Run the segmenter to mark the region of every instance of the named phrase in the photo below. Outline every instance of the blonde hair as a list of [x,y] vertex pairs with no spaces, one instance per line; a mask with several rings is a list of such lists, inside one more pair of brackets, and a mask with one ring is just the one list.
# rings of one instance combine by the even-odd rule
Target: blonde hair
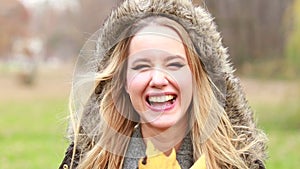
[[[185,46],[187,57],[194,81],[193,90],[194,92],[191,104],[189,109],[191,133],[191,137],[193,148],[193,156],[195,161],[203,154],[205,154],[208,169],[219,169],[225,166],[228,168],[248,168],[241,157],[242,153],[242,149],[238,150],[234,144],[238,140],[239,136],[235,133],[227,115],[224,109],[220,104],[214,93],[213,89],[214,85],[205,71],[197,54],[189,35],[181,25],[175,21],[166,17],[153,16],[141,19],[131,26],[125,35],[124,39],[119,42],[112,50],[104,68],[98,74],[97,79],[97,83],[106,82],[102,90],[102,99],[100,103],[100,108],[99,112],[102,118],[98,129],[101,134],[99,140],[96,144],[92,146],[91,150],[85,154],[78,167],[82,169],[101,168],[122,168],[129,141],[121,138],[112,134],[110,128],[123,135],[130,137],[133,132],[134,126],[138,123],[133,120],[136,115],[124,87],[126,80],[126,69],[127,64],[126,59],[128,55],[128,49],[130,44],[131,36],[142,28],[151,24],[169,27],[176,31],[181,38]],[[106,150],[100,145],[105,145],[108,147],[114,147],[119,150],[119,155]],[[212,114],[217,116],[218,123],[209,124],[209,119]],[[75,135],[80,134],[79,130],[75,130]],[[206,130],[212,128],[212,133]],[[124,115],[120,113],[129,113]]]

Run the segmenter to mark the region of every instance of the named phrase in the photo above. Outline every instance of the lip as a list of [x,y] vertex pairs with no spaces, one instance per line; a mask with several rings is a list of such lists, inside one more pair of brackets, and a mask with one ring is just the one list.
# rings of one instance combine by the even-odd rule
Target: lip
[[[150,93],[146,94],[145,98],[144,99],[146,103],[146,106],[151,110],[155,112],[163,112],[172,110],[175,106],[177,104],[178,96],[176,93],[172,92],[165,92],[161,93]],[[147,98],[151,96],[164,96],[166,95],[172,95],[176,96],[176,98],[173,104],[164,106],[161,108],[151,106],[147,101]]]

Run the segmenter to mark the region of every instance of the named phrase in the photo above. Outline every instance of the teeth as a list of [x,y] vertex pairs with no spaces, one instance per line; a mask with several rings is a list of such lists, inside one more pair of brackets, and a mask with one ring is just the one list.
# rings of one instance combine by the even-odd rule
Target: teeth
[[149,101],[152,102],[160,102],[160,103],[164,102],[169,101],[175,98],[175,96],[171,95],[167,95],[163,96],[153,96],[149,97]]

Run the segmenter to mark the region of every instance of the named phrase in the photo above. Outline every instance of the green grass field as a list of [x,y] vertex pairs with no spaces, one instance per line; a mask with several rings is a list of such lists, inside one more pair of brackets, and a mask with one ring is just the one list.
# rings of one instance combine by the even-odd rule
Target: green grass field
[[268,148],[268,154],[269,158],[266,163],[266,167],[270,169],[295,169],[300,167],[300,154],[299,156],[300,145],[300,85],[299,81],[273,81],[251,80],[244,80],[245,90],[251,106],[255,113],[255,117],[258,122],[258,126],[265,131],[269,139]]
[[58,168],[59,161],[63,159],[63,153],[67,143],[64,137],[66,127],[64,118],[67,114],[66,106],[67,102],[63,99],[59,98],[57,99],[47,99],[19,101],[3,102],[2,101],[0,110],[1,114],[0,125],[1,123],[0,140],[0,150],[1,154],[0,161],[0,168],[5,169],[29,169],[52,168]]
[[255,107],[257,111],[261,112],[256,114],[259,117],[260,125],[265,131],[268,135],[269,139],[269,158],[267,162],[267,168],[276,169],[299,168],[300,164],[300,157],[299,153],[300,147],[300,104],[300,97],[296,100],[285,101],[279,104],[269,104],[257,103]]
[[54,169],[58,167],[64,156],[64,152],[67,147],[68,142],[65,136],[67,126],[68,106],[68,95],[70,88],[71,69],[60,70],[50,69],[51,70],[39,72],[36,82],[33,86],[26,86],[22,85],[15,74],[4,72],[0,72],[0,116],[0,169],[38,169],[45,168]]
[[[58,167],[63,157],[67,144],[65,137],[67,122],[66,118],[68,114],[67,101],[70,86],[68,82],[70,78],[71,71],[63,74],[59,73],[53,74],[40,74],[36,86],[29,87],[27,88],[16,83],[14,78],[0,79],[1,85],[0,94],[0,112],[1,116],[0,121],[0,169],[36,169],[45,168],[54,169]],[[295,169],[300,167],[300,157],[299,153],[300,147],[300,85],[296,82],[271,82],[252,80],[242,80],[245,87],[247,96],[251,105],[255,112],[259,127],[263,129],[267,134],[269,138],[269,158],[267,162],[267,168],[274,169]]]

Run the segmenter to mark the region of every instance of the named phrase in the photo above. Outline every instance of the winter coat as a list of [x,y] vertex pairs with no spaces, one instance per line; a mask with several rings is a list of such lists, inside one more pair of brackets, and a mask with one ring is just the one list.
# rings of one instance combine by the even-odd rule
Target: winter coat
[[[237,134],[244,134],[246,138],[244,142],[248,143],[257,138],[261,140],[266,140],[264,135],[261,131],[257,130],[256,125],[253,119],[253,113],[248,104],[238,78],[234,74],[234,69],[229,61],[227,50],[222,44],[221,37],[211,15],[206,10],[201,7],[196,7],[188,0],[125,0],[117,9],[113,10],[101,29],[92,36],[90,41],[85,45],[85,49],[81,51],[78,63],[79,64],[86,64],[86,70],[82,70],[78,65],[76,70],[79,74],[83,72],[97,72],[110,56],[108,51],[118,40],[121,33],[138,19],[149,16],[158,15],[165,16],[176,21],[184,27],[190,36],[206,72],[218,89],[225,97],[220,96],[217,92],[214,92],[227,113],[231,123],[238,126],[246,126],[249,128],[238,128],[234,129]],[[81,136],[78,141],[73,166],[77,166],[79,159],[83,155],[90,149],[92,140],[89,136],[95,132],[93,129],[97,126],[99,119],[98,111],[100,110],[97,104],[101,98],[102,86],[105,84],[100,84],[93,93],[87,96],[87,102],[82,109],[83,117],[80,129]],[[265,168],[263,163],[266,157],[265,151],[266,147],[264,141],[254,144],[248,152],[244,152],[243,158],[250,169],[261,169]],[[60,168],[69,168],[74,147],[72,129],[69,132],[71,143],[66,153]],[[96,58],[102,58],[101,60]]]

